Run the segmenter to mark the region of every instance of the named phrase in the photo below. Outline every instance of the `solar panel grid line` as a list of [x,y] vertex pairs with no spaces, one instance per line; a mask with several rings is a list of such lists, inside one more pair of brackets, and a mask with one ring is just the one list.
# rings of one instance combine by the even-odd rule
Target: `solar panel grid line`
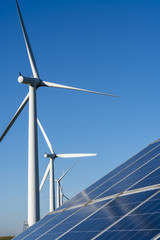
[[160,189],[160,184],[156,184],[158,185],[150,186],[146,187],[133,190],[128,190],[130,191],[127,190],[123,192],[122,192],[120,196],[125,196],[134,194],[139,193],[140,193],[152,190],[154,190],[158,189],[156,190]]
[[[36,239],[42,239],[44,240],[49,239],[53,239],[53,234],[54,236],[54,239],[58,239],[55,237],[56,234],[57,236],[56,232],[59,232],[59,229],[54,230],[54,233],[52,230],[55,228],[53,227],[48,230],[50,231],[45,231],[43,235],[42,233],[39,237],[40,238],[36,238]],[[61,223],[57,225],[57,226],[61,224],[62,223],[62,226],[60,226],[61,230],[64,231],[65,224],[68,224],[68,222],[67,222],[63,224],[63,223],[62,221]],[[84,212],[82,213],[86,213],[86,208],[85,210],[83,206],[83,209],[80,209]],[[52,238],[49,238],[49,234],[50,236],[52,233]],[[70,222],[73,223],[73,217]],[[35,239],[35,238],[33,238],[34,237],[36,236],[34,236],[33,235],[32,239]],[[85,206],[88,207],[88,206],[89,205]],[[94,206],[93,206],[94,208],[96,207]],[[71,215],[70,217],[72,217]],[[88,215],[88,212],[87,213]],[[76,217],[77,219],[77,216]]]
[[94,237],[91,239],[93,240],[97,239],[99,237],[105,232],[115,225],[126,217],[141,206],[155,196],[159,193],[160,193],[160,191],[158,191],[152,195],[145,200],[130,211],[122,217],[109,226],[100,233],[98,234]]
[[[47,224],[51,221],[56,217],[59,216],[60,212],[59,214],[57,214],[52,218],[51,218],[39,227],[35,229],[35,230],[31,232],[23,238],[21,239],[24,240],[25,239],[35,232],[39,229],[43,227],[42,226],[46,225]],[[79,207],[80,206],[74,206],[74,207],[79,209],[71,215],[70,214],[68,218],[72,216],[72,215],[80,210]],[[60,224],[67,219],[65,218],[64,220],[60,222],[52,228],[52,229],[59,225]],[[71,208],[71,207],[64,210],[63,209],[61,213],[68,210],[73,209]],[[83,204],[82,204],[81,208],[85,207],[87,204],[91,204],[89,203],[85,204],[87,203]],[[52,213],[48,215],[56,214],[55,213],[55,212]],[[116,198],[117,196],[117,194],[113,196]],[[119,192],[118,196],[120,194]],[[51,230],[50,228],[49,232]],[[97,202],[99,202],[98,200]]]
[[[88,205],[89,204],[91,204],[91,202],[86,203],[88,204],[84,203],[86,204],[82,204],[81,208],[78,207],[77,211],[76,211],[72,214],[67,217],[68,218],[62,219],[64,220],[58,223],[58,224],[51,228],[46,232],[38,238],[35,239],[38,239],[44,235],[48,232],[52,230],[62,223],[75,214],[79,211],[84,207]],[[114,199],[112,197],[111,201],[114,200],[120,196],[120,195],[124,193],[119,193],[114,195]],[[51,219],[44,224],[42,225],[44,225],[50,221],[53,219]],[[102,208],[104,207],[104,204],[102,207],[98,209],[98,211]],[[32,233],[36,231],[38,229],[34,229],[36,230],[32,232]],[[107,204],[105,204],[106,207]],[[25,236],[28,237],[28,236],[29,235]],[[99,202],[101,201],[96,201]],[[108,204],[110,203],[109,201]],[[95,213],[94,211],[93,214]],[[69,210],[68,208],[67,210]],[[89,216],[91,216],[90,214]],[[25,239],[24,237],[23,239]]]
[[155,240],[160,239],[160,234],[157,234],[156,236],[151,239],[151,240]]
[[[135,172],[133,171],[131,172],[127,175],[124,175],[126,176],[122,178],[118,181],[117,181],[111,186],[104,191],[102,192],[101,190],[101,192],[97,197],[97,198],[104,194],[105,193],[106,193],[110,190],[117,185],[126,178],[128,177],[133,173]],[[144,165],[143,164],[139,167],[136,168],[135,171],[140,169],[142,167],[146,164],[148,163],[158,156],[159,152],[156,156],[153,156],[155,157],[148,160],[148,161],[144,163]],[[127,167],[128,169],[129,167],[130,166],[136,163],[138,161],[135,161],[135,162]],[[105,187],[106,183],[106,181],[104,184]],[[92,196],[93,198],[93,193]],[[125,168],[124,170],[126,170]],[[130,172],[130,169],[129,170]],[[125,174],[125,171],[124,172]]]
[[[117,190],[119,190],[119,186],[121,186],[121,191],[123,191],[124,187],[123,189],[124,184],[127,185],[126,188],[129,186],[129,182],[133,182],[134,178],[138,178],[139,176],[144,175],[145,172],[147,172],[146,174],[150,171],[152,171],[152,168],[159,166],[160,159],[159,156],[160,149],[159,147],[156,151],[156,156],[153,154],[155,154],[155,152],[151,154],[150,154],[141,160],[143,161],[138,162],[130,168],[125,171],[118,176],[118,178],[114,179],[110,182],[103,186],[98,190],[90,195],[88,196],[91,198],[99,196],[102,197],[116,193]],[[137,172],[134,176],[133,174],[134,170],[137,170]],[[144,166],[144,170],[143,172],[140,168]],[[128,179],[126,182],[125,179],[128,175]],[[153,159],[153,164],[150,164],[150,160],[151,162]],[[120,184],[122,180],[124,181],[123,184]],[[105,191],[102,190],[106,189],[105,190]],[[114,189],[113,187],[114,184]],[[153,157],[154,156],[154,159]]]
[[[145,233],[147,234],[145,234],[140,238],[139,239],[139,240],[143,240],[146,239],[146,238],[148,234],[148,232]],[[133,235],[136,237],[137,234]],[[149,230],[150,230],[150,229],[149,228]]]
[[[132,188],[140,182],[144,180],[146,178],[151,175],[159,169],[160,169],[160,167],[157,167],[157,168],[153,170],[153,171],[149,173],[138,181],[132,185],[127,189],[124,191],[127,191]],[[157,183],[156,187],[158,185]],[[150,187],[152,187],[151,185]],[[153,184],[153,186],[154,186],[154,185]],[[143,188],[142,187],[142,189],[143,189]]]
[[[145,239],[144,237],[147,235],[148,235],[149,230],[150,231],[154,231],[156,229],[151,228],[153,229],[149,228],[145,228],[146,234],[143,235],[142,237],[138,238],[138,240]],[[135,236],[139,234],[139,231],[144,231],[143,227],[142,229],[138,229],[138,234],[136,231],[134,235],[132,235],[132,238],[134,237],[136,240],[137,236]],[[150,216],[146,217],[145,215],[145,219],[143,221],[147,222],[146,221],[150,218]],[[132,239],[131,238],[126,239],[128,240]],[[159,216],[156,218],[159,219]],[[131,229],[134,230],[136,229]],[[142,222],[142,220],[140,221]]]
[[[64,235],[70,232],[73,233],[74,231],[78,231],[76,230],[72,230],[75,228],[77,228],[75,227],[81,224],[79,224],[75,225],[74,227],[71,227],[73,228],[67,231],[62,235],[55,239],[63,238]],[[82,223],[87,220],[87,219],[91,217],[91,215],[95,214],[96,212],[101,211],[99,210],[97,211],[96,211],[88,217],[84,219],[84,220],[80,222],[80,223],[84,224]],[[137,201],[135,197],[134,200],[134,204],[138,203],[140,201],[138,199],[140,198],[138,197]],[[106,205],[110,205],[110,203],[114,202],[112,201],[110,201],[110,202],[107,203],[109,204],[106,204],[102,207],[108,206]],[[119,196],[122,196],[120,193]],[[66,237],[67,237],[69,236],[67,236],[64,238],[66,239]],[[153,191],[151,192],[153,193]],[[156,192],[158,192],[157,190]],[[151,195],[153,196],[153,194]],[[67,238],[68,240],[69,238]],[[117,197],[118,199],[118,196]],[[109,207],[110,209],[110,206]]]
[[[105,184],[112,179],[118,175],[122,172],[124,171],[135,163],[140,160],[151,152],[153,151],[160,146],[160,144],[159,144],[144,154],[140,157],[130,164],[128,165],[124,168],[118,172],[114,175],[112,176],[104,182],[96,187],[96,188],[89,192],[88,194],[92,193],[94,191],[99,188],[103,185]],[[143,151],[143,150],[139,152],[132,157],[125,161],[122,165],[124,164],[135,157],[137,156],[135,155],[137,155]],[[83,197],[79,199],[74,203],[78,203],[81,199],[82,201]],[[144,149],[145,151],[148,147],[148,146]],[[152,144],[148,145],[151,146],[151,145]],[[117,166],[116,170],[118,168]],[[98,182],[97,180],[96,184]],[[65,208],[65,205],[64,206]]]
[[[141,238],[139,238],[139,240],[143,240],[143,239],[146,239],[144,237],[147,236],[149,231],[151,231],[151,230],[154,231],[154,229],[146,229],[146,234],[144,234]],[[133,236],[136,237],[137,233]],[[142,231],[143,229],[139,231]],[[147,231],[148,231],[148,232]],[[129,240],[129,239],[128,240]]]
[[[20,238],[19,239],[19,235],[12,239],[20,240],[23,240],[24,239],[34,232],[34,230],[33,230],[35,226],[36,225],[33,225],[25,231],[20,234]],[[46,215],[43,219],[39,220],[36,224],[37,228],[35,229],[39,229],[45,224],[47,223],[45,222],[49,222],[49,220],[45,221],[46,219],[47,218],[51,215],[50,214]],[[23,238],[23,236],[27,231],[27,236],[26,234]],[[55,213],[54,216],[56,215]],[[29,230],[29,234],[28,232]]]
[[160,156],[160,153],[158,154],[143,164],[137,168],[132,172],[128,174],[128,175],[121,179],[109,188],[97,196],[95,199],[99,198],[99,197],[108,191],[115,186],[121,182],[129,176],[136,172],[136,171],[140,169],[153,160],[158,156]]
[[[109,237],[110,238],[106,238],[106,235],[103,239],[102,235],[100,240],[104,240],[106,239],[113,240],[117,239],[120,240],[136,240],[134,239],[143,240],[151,240],[155,239],[150,237],[154,237],[153,236],[149,230],[151,229],[148,229],[148,233],[146,229],[145,234],[141,234],[145,231],[142,229],[135,230],[135,229],[133,230],[125,230],[118,232],[116,233],[118,234],[113,234],[112,230],[111,233]],[[154,228],[153,231],[155,231]],[[134,231],[134,235],[133,233]],[[111,236],[112,234],[112,238]],[[150,236],[151,234],[152,236]]]
[[91,214],[89,215],[85,218],[79,222],[71,228],[65,232],[57,238],[55,239],[57,240],[64,236],[66,234],[79,225],[93,215],[97,212],[99,211],[109,204],[117,198],[122,194],[124,193],[119,193],[119,195],[118,193],[116,197],[112,199],[101,207]]
[[[122,231],[117,233],[118,234],[113,235],[113,232],[112,235],[114,236],[110,237],[109,236],[109,240],[115,240],[116,237],[118,240],[125,240],[123,239],[131,240],[132,239],[133,240],[133,238],[136,234],[137,233],[130,235],[132,236],[129,236],[132,231],[133,233],[133,230],[129,231],[128,230],[124,230]],[[139,234],[141,232],[140,228],[139,230]],[[123,235],[121,233],[123,232]],[[104,239],[103,236],[102,239]],[[138,240],[140,240],[139,237]],[[121,235],[123,236],[119,236],[120,235]],[[144,238],[142,239],[144,240]]]
[[[150,185],[145,187],[133,189],[131,190],[125,190],[124,192],[120,192],[124,195],[123,196],[129,195],[135,193],[144,192],[150,190],[160,189],[160,184],[156,184],[154,185]],[[69,209],[79,208],[81,207],[85,207],[85,205],[93,204],[95,203],[102,202],[106,200],[112,199],[117,197],[118,196],[116,195],[121,193],[118,193],[108,196],[102,198],[94,199],[93,200],[89,202],[84,204],[84,203],[76,205],[70,207]],[[56,211],[55,209],[55,213],[58,212],[64,212],[64,209],[60,209],[62,210],[58,210]]]
[[[23,238],[20,239],[23,240],[27,238],[28,236],[29,238],[29,234],[30,235],[39,229],[43,226],[50,222],[52,220],[56,217],[57,217],[57,213],[56,216],[55,216],[47,221],[45,222],[37,228],[31,232]],[[53,212],[52,215],[54,215]],[[49,213],[49,215],[50,215],[50,214]]]
[[[123,197],[124,195],[119,194],[119,196]],[[67,234],[67,232],[69,232],[69,231],[65,232],[65,234]],[[156,191],[156,194],[158,191]],[[138,197],[138,199],[137,200],[140,198]],[[111,201],[109,203],[111,203]],[[85,220],[87,220],[87,218]],[[62,237],[62,235],[60,237]],[[153,193],[152,196],[153,196]],[[90,217],[91,215],[89,216]],[[71,231],[74,232],[74,231]],[[56,238],[59,239],[59,238]],[[67,237],[69,237],[67,236]],[[153,190],[152,190],[153,191]],[[155,192],[155,191],[154,192]],[[136,201],[137,202],[137,201]],[[106,204],[107,205],[107,204]],[[73,228],[72,229],[73,229]],[[64,235],[64,234],[63,235]],[[68,238],[67,239],[68,239]],[[79,239],[79,238],[78,239]]]
[[[59,225],[68,219],[79,211],[84,207],[86,206],[84,206],[82,207],[72,214],[70,215],[62,221],[60,222],[56,225],[51,228],[40,236],[40,237],[36,238],[36,240],[40,239],[40,238],[51,231],[52,230]],[[97,209],[99,210],[97,210],[90,215],[86,218],[82,220],[82,221],[75,225],[74,226],[74,227],[78,225],[90,216],[92,215],[97,211],[98,211],[108,204],[109,203],[115,199],[111,199],[108,203],[107,201],[107,204],[103,205],[101,205],[103,206]],[[56,238],[56,239],[60,239],[58,238],[60,237]],[[66,233],[69,231],[64,232]],[[117,195],[116,199],[118,197]],[[119,193],[118,195],[120,195]]]
[[[158,170],[160,169],[160,166],[158,167],[151,172],[149,173],[137,182],[130,187],[129,189],[133,188],[135,186],[139,183],[142,182],[142,181],[150,176]],[[154,186],[155,185],[155,186],[160,184],[154,184],[154,185],[150,185],[150,187]]]
[[[153,239],[153,235],[154,236],[157,236],[157,233],[154,235],[155,231],[158,232],[159,234],[160,228],[160,199],[158,195],[156,200],[153,196],[153,198],[149,200],[149,203],[143,205],[138,209],[134,212],[127,216],[132,219],[126,219],[127,225],[124,221],[124,218],[120,225],[116,225],[108,231],[113,233],[111,238],[110,239],[110,240],[115,239],[115,237],[120,240],[122,239],[128,239],[126,240],[135,239],[139,239],[137,240],[144,239]],[[119,237],[120,233],[120,232],[124,232],[126,231],[131,232],[135,231],[135,233],[130,236],[126,238],[127,232],[125,235],[124,233],[122,237]],[[142,237],[139,236],[140,231],[143,231],[144,233]],[[106,236],[101,235],[101,239],[106,239]],[[133,227],[133,223],[134,221],[135,225]],[[145,209],[147,206],[147,212]],[[125,229],[124,227],[125,224]],[[118,230],[121,229],[120,231]]]

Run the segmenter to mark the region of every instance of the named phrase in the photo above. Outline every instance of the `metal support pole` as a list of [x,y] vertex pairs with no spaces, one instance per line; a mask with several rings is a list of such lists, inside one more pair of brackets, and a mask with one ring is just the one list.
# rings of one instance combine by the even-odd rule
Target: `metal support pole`
[[60,206],[64,205],[63,204],[63,196],[62,185],[60,188]]
[[59,208],[60,204],[60,192],[59,185],[59,181],[57,179],[57,208]]
[[50,158],[50,212],[53,212],[55,209],[55,192],[54,177],[54,159]]
[[29,86],[29,132],[28,153],[28,223],[29,227],[36,223],[40,218],[40,212],[39,193],[39,177],[38,156],[38,147],[37,126],[37,118],[36,97],[36,87],[34,86]]

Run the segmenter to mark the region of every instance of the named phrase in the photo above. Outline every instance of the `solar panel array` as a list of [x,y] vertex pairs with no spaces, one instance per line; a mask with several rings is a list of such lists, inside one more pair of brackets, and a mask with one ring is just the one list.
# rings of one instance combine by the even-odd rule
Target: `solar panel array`
[[114,240],[121,239],[152,239],[157,240],[160,236],[160,140],[158,140],[151,144],[143,150],[106,175],[98,181],[68,201],[58,209],[41,220],[21,234],[13,239],[17,240],[24,239],[26,240],[37,239],[43,240],[64,239],[84,239],[110,239]]

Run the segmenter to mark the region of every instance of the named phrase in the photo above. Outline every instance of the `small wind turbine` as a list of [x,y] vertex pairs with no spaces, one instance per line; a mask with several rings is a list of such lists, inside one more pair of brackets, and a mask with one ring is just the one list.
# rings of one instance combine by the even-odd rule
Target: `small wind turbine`
[[65,196],[63,192],[63,183],[62,181],[62,185],[61,182],[68,172],[76,165],[79,160],[79,158],[67,171],[60,176],[60,178],[55,180],[55,181],[57,185],[57,208],[62,205],[63,205],[63,197],[64,197],[68,200],[69,200],[68,197]]
[[[39,188],[39,190],[40,192],[46,180],[49,173],[50,173],[50,212],[54,211],[55,209],[55,191],[54,180],[55,182],[54,175],[54,160],[57,158],[75,158],[92,156],[96,156],[98,154],[56,154],[43,128],[39,120],[37,119],[38,124],[46,142],[51,152],[51,154],[46,154],[45,152],[44,156],[45,158],[49,158],[50,160],[43,177]],[[57,196],[58,208],[60,204],[60,182],[63,178],[70,170],[75,164],[70,168],[57,180]]]
[[108,96],[117,97],[117,96],[109,94],[92,91],[79,88],[72,87],[59,84],[42,81],[39,76],[37,68],[35,59],[33,54],[28,36],[26,30],[17,0],[16,3],[20,20],[24,38],[26,46],[31,67],[33,75],[33,78],[29,77],[25,77],[20,74],[17,82],[22,83],[29,85],[29,93],[28,93],[18,109],[8,125],[2,134],[0,138],[0,143],[22,111],[29,99],[29,125],[28,148],[28,224],[30,228],[33,224],[40,219],[40,214],[39,191],[39,177],[38,154],[38,149],[37,126],[37,111],[36,92],[37,88],[42,87],[49,87],[67,89],[99,94]]

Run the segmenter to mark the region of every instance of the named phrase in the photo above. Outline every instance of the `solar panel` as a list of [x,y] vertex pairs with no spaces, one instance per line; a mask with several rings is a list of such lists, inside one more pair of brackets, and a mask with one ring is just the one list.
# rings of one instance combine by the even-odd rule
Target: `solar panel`
[[160,193],[158,193],[152,198],[134,211],[117,224],[112,227],[99,236],[97,239],[128,239],[126,240],[133,239],[146,239],[144,240],[150,239],[154,237],[158,234],[160,233]]
[[[160,233],[160,139],[152,144],[108,174],[91,186],[70,200],[59,209],[45,217],[30,228],[15,238],[16,240],[23,239],[27,240],[34,239],[46,240],[57,239],[124,239],[151,239]],[[84,198],[84,192],[86,195]]]
[[[115,199],[112,199],[109,203],[105,204],[103,208],[97,211],[97,212],[90,216],[84,221],[80,223],[75,227],[73,225],[73,229],[67,233],[63,233],[64,235],[59,238],[62,239],[77,239],[76,234],[78,231],[78,235],[81,231],[81,237],[84,237],[81,239],[87,239],[85,236],[85,231],[89,232],[92,238],[99,234],[107,228],[108,228],[113,224],[120,220],[123,217],[129,212],[136,208],[139,205],[147,198],[153,195],[155,191],[147,191],[149,192],[133,194],[125,196],[122,196]],[[71,238],[73,233],[75,238]]]
[[[122,181],[122,179],[126,177],[135,170],[139,171],[138,170],[138,167],[140,167],[147,162],[147,159],[149,161],[158,154],[160,153],[160,141],[158,141],[151,144],[146,148],[115,169],[106,175],[104,177],[88,188],[80,193],[69,201],[64,204],[62,208],[65,208],[71,206],[75,204],[82,203],[88,201],[88,199],[92,199],[98,197],[98,195],[104,193],[102,192],[106,191],[105,195],[110,195],[109,191],[107,194],[108,189],[111,188],[110,193],[112,190],[111,194],[115,193],[116,189],[116,185],[117,186],[119,181]],[[137,172],[129,178],[136,176],[134,175],[137,175]],[[143,173],[143,169],[141,169],[142,171],[142,175]],[[120,187],[123,187],[122,183]],[[128,181],[128,178],[125,180]],[[124,184],[124,180],[123,179],[123,184]],[[150,166],[153,164],[149,164]],[[154,163],[154,158],[153,161]],[[157,162],[158,164],[158,159]]]

